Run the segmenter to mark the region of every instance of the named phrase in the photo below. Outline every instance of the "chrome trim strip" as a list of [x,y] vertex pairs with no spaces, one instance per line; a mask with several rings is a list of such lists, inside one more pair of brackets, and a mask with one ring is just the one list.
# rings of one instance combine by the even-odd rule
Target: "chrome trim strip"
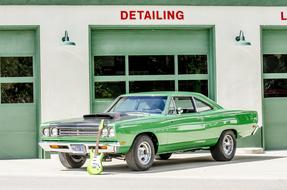
[[[60,152],[74,154],[88,154],[90,147],[94,147],[97,145],[94,143],[75,143],[57,142],[53,142],[41,141],[43,142],[39,142],[39,146],[45,151],[50,152]],[[100,143],[99,146],[107,146],[107,149],[99,149],[99,152],[108,153],[118,153],[119,151],[120,144],[117,142],[111,142],[107,143]],[[77,144],[85,146],[86,152],[82,153],[83,152],[77,152],[72,150],[71,145],[77,145]],[[50,145],[54,145],[63,146],[69,147],[66,149],[59,149],[51,148]]]
[[258,129],[262,128],[262,126],[256,125],[255,129],[252,131],[251,135],[255,135],[258,130]]

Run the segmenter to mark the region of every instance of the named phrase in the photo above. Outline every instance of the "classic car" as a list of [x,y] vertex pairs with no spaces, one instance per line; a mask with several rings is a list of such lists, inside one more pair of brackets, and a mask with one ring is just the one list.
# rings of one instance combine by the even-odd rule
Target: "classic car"
[[144,92],[123,95],[119,96],[104,113],[85,115],[79,119],[61,121],[44,123],[41,127],[42,135],[40,145],[45,151],[52,152],[58,152],[61,163],[67,168],[78,168],[83,166],[89,154],[89,150],[95,148],[95,144],[100,121],[104,118],[104,127],[100,137],[99,152],[103,152],[105,156],[105,160],[109,161],[113,158],[120,158],[125,159],[130,169],[138,171],[148,170],[152,165],[155,159],[168,160],[173,153],[178,152],[201,150],[210,150],[212,157],[218,161],[228,161],[232,159],[236,151],[236,142],[238,138],[254,135],[259,127],[257,124],[257,111],[226,110],[212,100],[201,94],[189,92]]

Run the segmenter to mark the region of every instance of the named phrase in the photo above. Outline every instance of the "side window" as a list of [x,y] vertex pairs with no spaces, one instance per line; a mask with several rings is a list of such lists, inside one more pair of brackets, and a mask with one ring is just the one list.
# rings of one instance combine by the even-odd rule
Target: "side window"
[[200,112],[212,110],[212,107],[202,101],[195,98],[194,98],[198,113],[199,112]]
[[182,110],[183,115],[185,113],[191,113],[195,112],[195,108],[192,102],[192,98],[190,97],[175,97],[174,99],[176,106],[177,109],[180,110],[178,109]]

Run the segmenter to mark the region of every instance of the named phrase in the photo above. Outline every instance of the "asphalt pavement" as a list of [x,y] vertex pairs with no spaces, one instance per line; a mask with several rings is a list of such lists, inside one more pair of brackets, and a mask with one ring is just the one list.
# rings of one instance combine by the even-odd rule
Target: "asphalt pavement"
[[194,189],[199,190],[203,189],[222,190],[242,190],[256,189],[265,190],[287,190],[287,151],[269,151],[262,154],[247,154],[238,152],[233,160],[228,162],[217,162],[212,159],[209,153],[194,153],[176,154],[172,156],[170,160],[164,161],[156,161],[150,170],[143,172],[138,172],[130,171],[125,162],[121,160],[114,159],[112,162],[104,163],[104,171],[102,175],[94,176],[90,176],[86,171],[86,167],[69,170],[64,168],[59,161],[56,155],[52,156],[52,159],[40,160],[42,159],[12,160],[0,160],[0,190],[28,190],[65,189],[69,190],[74,189],[96,189],[107,190],[148,189],[164,190],[168,189]]

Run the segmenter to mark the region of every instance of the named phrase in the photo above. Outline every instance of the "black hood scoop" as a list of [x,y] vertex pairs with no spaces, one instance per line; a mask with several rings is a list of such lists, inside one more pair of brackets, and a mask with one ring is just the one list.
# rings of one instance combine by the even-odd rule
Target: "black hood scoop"
[[121,118],[122,116],[126,116],[128,114],[114,113],[95,113],[97,114],[92,114],[84,115],[83,118],[86,119],[102,119],[113,120],[117,120]]

